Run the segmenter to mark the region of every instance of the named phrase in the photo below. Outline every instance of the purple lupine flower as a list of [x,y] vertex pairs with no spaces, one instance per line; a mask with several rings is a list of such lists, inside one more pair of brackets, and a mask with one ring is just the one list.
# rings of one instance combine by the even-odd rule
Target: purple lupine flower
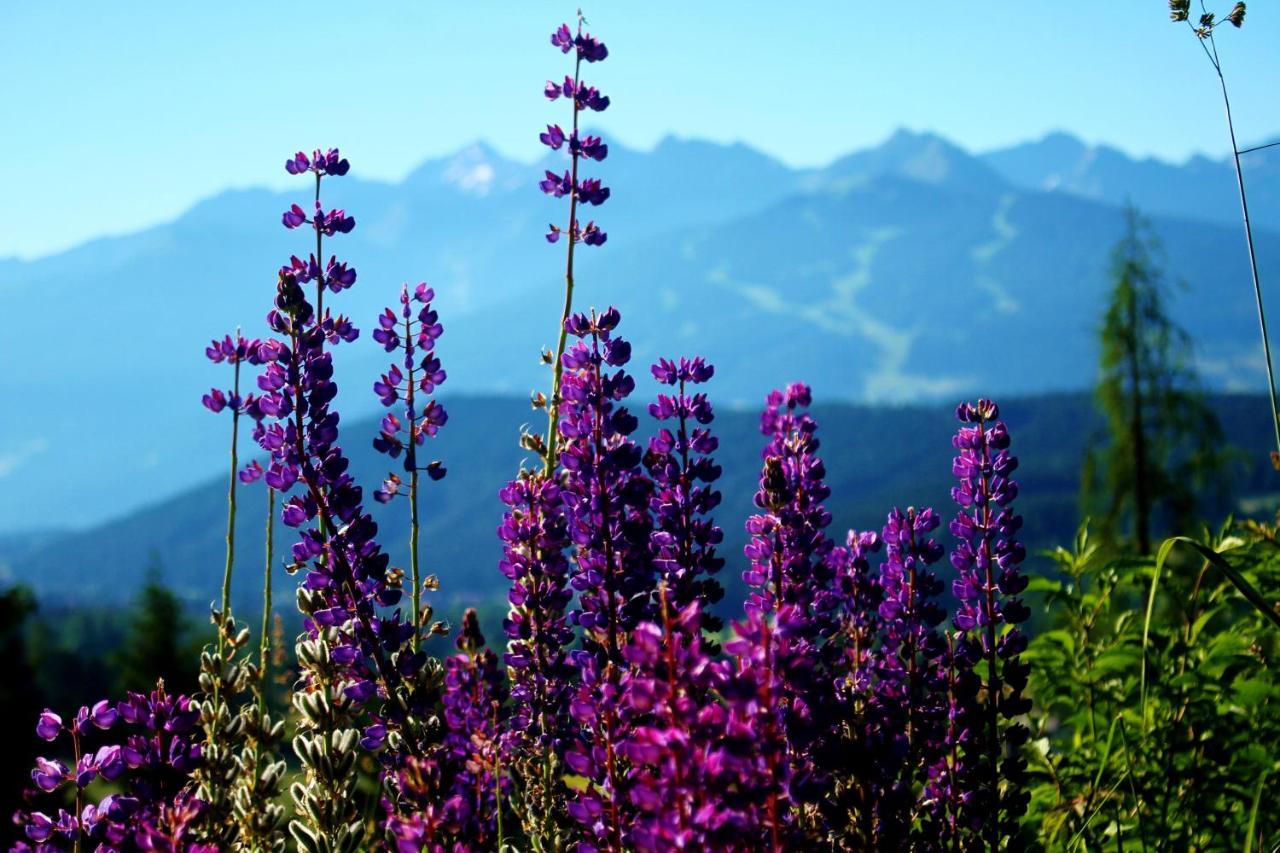
[[503,627],[510,641],[505,658],[512,680],[512,727],[546,748],[562,737],[566,669],[565,650],[574,637],[565,611],[573,595],[568,588],[569,564],[563,552],[569,546],[559,485],[527,471],[504,487],[499,496],[508,509],[497,532],[505,547],[500,570],[513,582],[508,597],[511,607]]
[[52,741],[56,739],[63,730],[63,725],[61,717],[49,709],[46,708],[40,715],[37,723],[36,730],[37,735],[42,739],[46,741]]
[[568,540],[560,486],[540,472],[523,471],[500,491],[500,498],[507,508],[497,532],[504,546],[500,570],[511,582],[508,598],[510,609],[503,625],[509,643],[504,658],[511,683],[511,706],[506,735],[514,769],[522,781],[527,825],[539,837],[550,837],[566,793],[553,760],[571,735],[568,711],[571,675],[566,650],[574,639],[566,611],[572,596],[569,583]]
[[1029,617],[1029,610],[1019,597],[1029,582],[1019,568],[1026,551],[1016,538],[1023,521],[1010,507],[1019,490],[1011,476],[1018,461],[1009,451],[1010,439],[1006,424],[999,420],[999,407],[991,400],[979,400],[976,404],[962,403],[955,412],[962,425],[952,442],[958,452],[952,471],[960,482],[951,492],[960,509],[949,530],[959,540],[950,558],[958,573],[952,589],[960,603],[954,623],[963,640],[973,645],[975,658],[985,663],[977,671],[984,676],[985,708],[970,749],[978,788],[975,807],[989,815],[983,827],[989,843],[999,845],[999,839],[1014,832],[1029,800],[1022,788],[1026,765],[1017,752],[1028,736],[1028,729],[1014,719],[1030,710],[1030,701],[1024,695],[1029,668],[1018,658],[1028,642],[1018,626]]
[[[57,715],[46,709],[37,723],[44,739],[56,743],[65,733],[75,760],[71,767],[58,759],[37,758],[31,778],[40,791],[59,796],[64,784],[76,787],[81,798],[86,788],[99,777],[122,788],[124,793],[111,794],[99,802],[86,804],[78,815],[59,809],[54,818],[44,811],[20,811],[16,817],[28,839],[45,844],[58,836],[70,846],[84,841],[99,848],[122,849],[147,822],[156,819],[189,786],[192,772],[201,763],[201,751],[198,708],[187,697],[167,695],[162,683],[150,694],[130,693],[125,700],[114,704],[104,700],[81,708],[71,726],[62,726]],[[119,729],[119,742],[89,748],[84,738],[93,732]]]
[[574,40],[574,44],[580,57],[587,62],[596,62],[605,59],[608,55],[608,51],[605,45],[590,35],[579,32]]
[[257,365],[264,364],[260,352],[262,344],[261,340],[244,338],[237,330],[234,340],[229,334],[220,340],[214,339],[205,350],[206,357],[215,364],[230,364],[233,368],[234,381],[232,389],[226,390],[215,388],[201,398],[203,405],[216,414],[229,407],[235,416],[242,414],[256,415],[259,410],[256,397],[251,394],[242,397],[239,390],[239,380],[241,364]]
[[569,815],[580,826],[581,836],[579,846],[588,849],[622,850],[625,831],[631,820],[626,781],[622,776],[620,746],[625,737],[619,708],[621,670],[618,663],[580,649],[573,654],[577,680],[569,704],[569,713],[578,730],[565,748],[561,757],[569,772],[586,780],[586,784],[571,793],[565,807]]
[[780,672],[793,653],[789,634],[779,631],[775,620],[795,608],[784,604],[783,614],[773,614],[761,609],[747,609],[743,621],[732,624],[732,637],[723,644],[733,668],[719,690],[725,701],[726,720],[716,759],[722,773],[732,776],[732,785],[738,792],[733,824],[741,838],[758,845],[762,835],[768,838],[767,850],[782,851],[791,839],[793,762],[789,760],[786,730],[786,703]]
[[822,503],[829,495],[823,463],[817,455],[816,421],[804,410],[811,402],[809,387],[797,383],[769,394],[761,420],[761,431],[771,439],[763,451],[764,463],[755,502],[760,512],[750,517],[745,527],[751,538],[744,552],[751,564],[742,577],[751,588],[744,606],[747,611],[775,617],[774,636],[785,641],[786,654],[775,653],[766,659],[779,668],[770,676],[776,679],[784,714],[788,796],[796,803],[820,800],[826,786],[815,751],[820,741],[833,728],[835,707],[833,678],[824,671],[824,643],[835,631],[839,598],[834,569],[828,558],[834,544],[823,532],[832,519]]
[[632,632],[623,653],[630,667],[622,682],[619,712],[625,733],[619,752],[628,761],[627,788],[631,808],[625,841],[629,848],[644,850],[691,849],[728,849],[739,837],[744,819],[731,803],[741,778],[727,767],[722,755],[729,717],[727,709],[713,692],[723,685],[727,674],[724,664],[713,661],[702,638],[700,603],[695,601],[675,614],[661,595],[662,625],[644,622]]
[[[368,722],[387,728],[386,738],[367,738],[371,745],[394,742],[398,749],[379,751],[392,802],[387,814],[397,814],[408,794],[396,787],[397,774],[409,758],[426,759],[431,733],[420,721],[428,719],[438,698],[426,654],[418,650],[419,622],[392,608],[402,600],[401,575],[376,540],[377,526],[364,506],[364,494],[349,472],[349,460],[339,445],[339,415],[330,407],[337,393],[332,357],[325,345],[353,341],[359,333],[346,317],[332,316],[322,306],[327,274],[316,275],[314,309],[293,265],[280,268],[274,309],[268,315],[269,326],[281,338],[271,342],[265,392],[259,407],[277,420],[256,433],[261,446],[273,455],[264,479],[280,492],[301,483],[300,492],[283,499],[282,521],[301,530],[292,550],[295,570],[305,570],[298,596],[309,659],[322,651],[329,660],[305,659],[301,682],[305,690],[325,697],[333,711],[321,714],[303,707],[297,741],[307,781],[292,788],[300,812],[295,830],[325,837],[353,824],[354,812],[345,793],[354,790],[356,778],[352,763],[313,761],[319,747],[356,723],[355,716],[367,707]],[[323,237],[350,229],[354,221],[341,211],[314,218],[317,258],[323,257]],[[415,334],[427,336],[427,347],[440,332],[433,312]],[[331,810],[320,802],[342,791],[343,807]],[[413,294],[422,303],[431,299],[425,286]],[[443,419],[428,417],[423,420],[433,430]],[[321,176],[317,173],[317,212]]]
[[982,724],[982,709],[978,699],[981,682],[974,670],[974,665],[980,658],[979,648],[960,631],[945,632],[942,646],[927,677],[930,690],[942,701],[938,749],[927,769],[921,804],[925,807],[923,835],[944,840],[950,846],[962,849],[972,846],[981,846],[979,831],[988,817],[978,808],[979,766],[973,761],[972,744]]
[[445,789],[441,777],[440,764],[433,755],[423,756],[407,756],[394,771],[394,786],[400,797],[402,808],[398,808],[390,799],[384,797],[382,805],[386,813],[384,826],[399,853],[442,853],[450,848],[446,845],[452,815],[443,801]]
[[929,665],[941,654],[941,641],[936,629],[946,616],[937,601],[944,585],[930,567],[943,556],[943,547],[929,535],[941,524],[933,509],[893,509],[882,532],[886,553],[878,581],[883,595],[878,609],[881,631],[881,645],[867,732],[876,762],[875,790],[876,808],[873,842],[876,846],[904,844],[911,826],[912,784],[917,771],[933,763],[939,751],[938,708],[929,689]]
[[60,786],[70,777],[68,768],[62,762],[38,757],[36,761],[36,766],[31,772],[31,777],[37,787],[46,792],[51,792]]
[[796,382],[783,390],[769,393],[761,419],[761,431],[771,439],[762,452],[764,464],[755,503],[763,512],[751,517],[746,528],[752,538],[744,552],[752,564],[742,577],[752,589],[746,607],[776,612],[784,602],[796,605],[813,618],[817,635],[829,635],[838,599],[833,586],[834,572],[825,560],[834,545],[823,532],[830,523],[830,515],[822,504],[831,491],[825,484],[825,467],[817,454],[816,421],[804,410],[812,403],[809,387]]
[[[604,144],[600,137],[588,135],[579,140],[578,134],[575,130],[569,139],[569,152],[577,152],[587,158],[602,161],[608,157],[608,145]],[[558,149],[558,145],[552,147]]]
[[574,621],[584,629],[584,649],[618,664],[624,634],[651,614],[654,577],[647,550],[652,526],[648,506],[653,483],[640,472],[641,450],[630,437],[639,423],[622,403],[635,387],[634,379],[623,370],[630,358],[630,344],[612,334],[621,319],[616,309],[610,308],[600,314],[575,314],[565,323],[569,334],[579,340],[563,356],[564,374],[559,430],[564,447],[560,460],[566,473],[562,492],[570,537],[575,549],[575,568],[571,584],[581,597]]
[[566,137],[562,129],[557,125],[547,125],[547,131],[539,135],[539,140],[553,150],[559,150],[566,140]]
[[[456,643],[461,653],[446,659],[443,699],[444,717],[447,731],[442,746],[442,762],[451,778],[451,794],[446,802],[457,842],[478,849],[494,846],[497,836],[498,810],[506,802],[510,779],[502,776],[501,733],[505,721],[506,679],[492,650],[486,648],[475,609],[467,609]],[[499,799],[499,787],[505,792]]]
[[660,384],[675,388],[675,394],[660,394],[648,410],[657,421],[673,424],[673,429],[663,426],[651,440],[644,461],[655,488],[650,503],[656,527],[649,540],[654,566],[661,575],[670,607],[678,613],[694,602],[700,604],[702,627],[713,633],[722,627],[722,620],[705,612],[723,597],[723,589],[713,576],[724,566],[724,560],[716,554],[716,547],[723,539],[723,533],[709,515],[720,504],[721,494],[711,485],[720,477],[721,469],[711,457],[719,445],[708,427],[715,415],[705,393],[687,393],[688,386],[707,382],[715,372],[702,358],[681,359],[677,362],[662,359],[650,369]]
[[323,152],[317,148],[309,158],[299,150],[292,159],[286,161],[285,167],[288,174],[299,175],[309,171],[319,176],[324,175],[341,176],[346,174],[349,169],[349,162],[340,156],[338,149],[330,149]]
[[551,42],[552,46],[559,48],[562,52],[567,54],[574,46],[574,40],[568,24],[562,24],[551,36]]
[[849,530],[844,546],[832,549],[829,559],[834,568],[840,601],[838,616],[837,645],[843,660],[836,669],[840,676],[835,692],[844,704],[850,705],[867,694],[872,685],[878,624],[878,610],[882,600],[882,592],[878,579],[871,574],[869,555],[880,552],[882,543],[875,531],[860,532]]
[[[404,670],[414,673],[421,662],[397,668],[390,658],[415,631],[397,615],[380,618],[376,609],[398,603],[401,592],[390,580],[387,558],[374,539],[377,527],[362,505],[362,491],[348,473],[349,462],[337,443],[339,416],[329,407],[337,392],[331,355],[324,344],[353,340],[356,333],[347,320],[319,311],[319,301],[328,283],[314,263],[298,264],[295,259],[279,271],[275,307],[267,317],[271,330],[287,339],[267,342],[259,351],[268,364],[259,384],[264,391],[258,406],[277,421],[254,432],[259,444],[272,455],[265,477],[267,484],[283,494],[300,482],[304,491],[283,501],[282,521],[303,530],[292,551],[297,566],[310,566],[302,585],[308,596],[304,626],[313,636],[332,631],[329,647],[332,662],[343,674],[344,693],[358,705],[372,698],[381,684],[383,698],[394,698]],[[322,215],[317,196],[317,255],[321,257],[321,236],[350,230],[351,220],[341,211]],[[344,174],[349,166],[334,153],[325,155],[323,167],[312,166],[319,187],[321,175]],[[318,306],[313,309],[300,285],[313,275]],[[332,260],[326,269],[350,269]]]
[[198,823],[205,810],[205,803],[183,791],[171,802],[162,804],[154,814],[149,814],[141,821],[133,839],[138,849],[146,851],[160,851],[164,853],[218,853],[217,845],[197,843],[192,840],[198,833]]
[[[399,312],[387,308],[379,318],[379,327],[372,335],[388,352],[402,351],[401,364],[393,364],[372,387],[384,406],[389,407],[404,399],[403,420],[390,413],[383,418],[380,434],[374,441],[375,449],[396,459],[404,451],[404,470],[411,473],[425,471],[427,466],[418,465],[418,449],[444,425],[448,418],[446,409],[433,399],[420,404],[422,397],[433,393],[447,378],[434,351],[435,343],[444,330],[433,307],[434,290],[421,283],[411,295],[407,284],[402,287]],[[433,471],[433,479],[440,479],[442,470],[437,463]],[[387,494],[387,500],[398,494],[408,494],[398,491]]]
[[443,327],[432,305],[434,291],[422,282],[411,293],[407,284],[402,286],[399,313],[385,308],[373,337],[389,352],[402,351],[401,366],[394,364],[373,387],[383,405],[391,407],[404,395],[403,422],[389,412],[382,421],[380,433],[373,441],[373,448],[396,459],[404,450],[403,468],[408,474],[407,489],[396,473],[390,473],[374,496],[379,503],[387,503],[399,495],[408,500],[410,516],[411,612],[414,628],[412,647],[416,653],[420,642],[422,581],[420,576],[419,543],[420,529],[418,512],[420,477],[424,471],[435,482],[446,474],[440,461],[431,461],[426,465],[419,464],[419,449],[429,437],[434,437],[447,420],[446,409],[430,396],[445,381],[446,375],[434,350],[436,342],[443,333]]
[[298,204],[293,204],[282,216],[282,221],[286,228],[293,229],[305,224],[311,224],[315,231],[325,236],[333,236],[338,233],[349,233],[355,226],[354,218],[347,216],[344,209],[336,209],[325,211],[317,199],[311,218]]
[[572,77],[566,76],[562,83],[548,80],[543,93],[553,102],[563,96],[573,101],[572,120],[568,134],[558,125],[548,125],[546,132],[539,134],[539,140],[553,150],[560,150],[567,140],[570,168],[562,173],[547,170],[539,186],[543,192],[555,198],[570,197],[568,221],[566,226],[551,224],[545,238],[550,243],[556,243],[562,234],[568,234],[571,244],[604,245],[608,235],[591,222],[585,227],[578,221],[578,203],[599,206],[609,199],[612,192],[597,179],[580,177],[579,168],[581,159],[602,161],[607,157],[608,147],[599,136],[580,136],[579,120],[582,110],[604,111],[610,100],[595,88],[582,82],[580,76],[582,62],[594,63],[606,59],[608,52],[604,44],[582,30],[583,22],[580,16],[576,36],[565,23],[551,35],[551,44],[567,54],[571,50],[575,50],[574,73]]
[[559,459],[565,470],[562,494],[575,561],[571,584],[580,597],[572,620],[583,628],[583,648],[572,653],[581,675],[581,684],[570,706],[570,714],[583,726],[581,739],[562,754],[568,767],[596,784],[576,794],[568,809],[586,831],[587,842],[617,847],[621,844],[623,802],[616,750],[621,733],[617,712],[618,682],[624,662],[621,651],[629,631],[653,615],[654,574],[648,551],[652,524],[648,507],[653,484],[640,471],[641,451],[630,437],[639,422],[621,403],[634,388],[634,380],[622,369],[630,358],[630,344],[613,334],[621,318],[616,309],[610,308],[600,314],[571,314],[564,329],[578,341],[564,354],[559,433],[564,446]]

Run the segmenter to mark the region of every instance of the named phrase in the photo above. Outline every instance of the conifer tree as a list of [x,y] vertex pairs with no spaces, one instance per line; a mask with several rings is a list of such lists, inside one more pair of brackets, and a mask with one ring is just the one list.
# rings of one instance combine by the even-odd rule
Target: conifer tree
[[1099,332],[1100,370],[1095,400],[1105,423],[1101,434],[1091,441],[1083,476],[1083,502],[1087,511],[1097,519],[1101,536],[1113,545],[1149,554],[1154,532],[1163,529],[1187,531],[1206,498],[1221,494],[1221,475],[1225,462],[1221,424],[1199,391],[1189,334],[1168,314],[1169,286],[1159,260],[1159,245],[1142,216],[1132,206],[1125,211],[1125,233],[1112,251],[1110,297]]

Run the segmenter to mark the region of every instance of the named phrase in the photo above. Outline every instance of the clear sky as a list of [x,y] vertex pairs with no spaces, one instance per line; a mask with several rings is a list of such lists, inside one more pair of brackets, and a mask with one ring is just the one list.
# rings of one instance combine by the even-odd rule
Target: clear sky
[[[574,14],[574,3],[537,0],[379,0],[372,2],[73,3],[8,1],[0,22],[0,120],[6,165],[0,209],[0,256],[35,257],[100,235],[127,232],[174,217],[199,198],[233,186],[282,184],[284,155],[300,147],[340,145],[362,176],[397,180],[422,160],[482,138],[510,156],[527,159],[537,154],[536,134],[551,114],[540,93],[544,79],[564,73],[565,61],[546,43],[551,28]],[[940,132],[971,150],[985,150],[1062,129],[1139,154],[1181,159],[1196,151],[1220,156],[1227,145],[1213,76],[1186,27],[1168,24],[1165,0],[993,0],[981,3],[768,2],[764,0],[595,0],[585,11],[612,56],[590,72],[614,102],[599,125],[623,144],[647,148],[667,134],[749,143],[793,164],[814,165],[882,139],[899,126]],[[1220,35],[1243,145],[1279,133],[1280,8],[1255,2],[1244,30]]]

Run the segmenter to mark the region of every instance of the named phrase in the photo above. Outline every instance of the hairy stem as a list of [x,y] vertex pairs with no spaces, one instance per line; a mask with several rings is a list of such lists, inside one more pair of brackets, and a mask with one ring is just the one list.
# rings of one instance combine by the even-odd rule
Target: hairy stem
[[[407,389],[406,402],[408,417],[408,445],[406,449],[406,460],[410,469],[410,530],[409,543],[412,589],[411,601],[414,630],[412,637],[412,650],[417,653],[420,643],[421,615],[421,592],[419,543],[420,534],[419,503],[418,499],[420,478],[416,450],[415,374],[412,358],[407,365]],[[405,319],[405,346],[411,347],[411,320]]]
[[[579,155],[571,150],[571,185],[569,217],[567,235],[568,242],[565,277],[566,282],[564,303],[559,327],[557,347],[552,367],[553,371],[552,391],[549,406],[545,472],[550,476],[557,465],[558,442],[558,423],[560,400],[560,391],[563,371],[562,358],[566,349],[567,333],[565,326],[571,312],[574,287],[574,255],[576,240],[577,183]],[[580,55],[575,61],[572,129],[575,137],[578,129],[579,115],[577,92],[581,60]]]
[[267,486],[268,497],[265,536],[265,553],[262,620],[259,655],[259,683],[265,687],[259,691],[259,705],[261,710],[265,711],[266,703],[265,685],[268,681],[268,671],[270,660],[270,621],[272,605],[272,576],[275,490]]
[[[225,540],[226,544],[225,568],[221,593],[221,606],[217,636],[217,649],[220,668],[225,665],[225,660],[234,558],[234,547],[238,462],[238,423],[240,415],[239,389],[240,385],[240,362],[237,354],[233,369],[234,373],[232,403],[232,433],[229,457],[228,515]],[[216,709],[220,699],[221,675],[213,680],[213,702]]]

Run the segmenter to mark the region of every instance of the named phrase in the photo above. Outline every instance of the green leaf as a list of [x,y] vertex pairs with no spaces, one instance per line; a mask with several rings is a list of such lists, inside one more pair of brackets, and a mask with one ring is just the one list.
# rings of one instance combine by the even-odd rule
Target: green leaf
[[1254,839],[1257,829],[1257,823],[1260,803],[1269,770],[1265,769],[1259,776],[1256,790],[1253,799],[1245,835],[1244,853],[1252,853]]
[[1251,708],[1261,704],[1275,695],[1275,689],[1269,680],[1257,678],[1247,679],[1242,678],[1235,681],[1232,685],[1235,700],[1238,704],[1247,708]]
[[1033,575],[1029,580],[1026,591],[1030,593],[1047,593],[1060,592],[1065,588],[1062,582],[1040,575]]
[[1226,576],[1243,596],[1264,616],[1280,628],[1280,613],[1262,597],[1243,575],[1220,554],[1193,539],[1183,536],[1176,536],[1165,540],[1161,545],[1157,555],[1144,618],[1142,637],[1142,653],[1143,661],[1140,680],[1140,701],[1145,729],[1147,717],[1147,706],[1146,661],[1150,638],[1150,627],[1160,580],[1167,557],[1175,545],[1183,543],[1197,551],[1202,557]]
[[1092,672],[1097,679],[1125,673],[1142,660],[1141,650],[1132,646],[1118,646],[1106,651],[1097,658],[1092,668]]

